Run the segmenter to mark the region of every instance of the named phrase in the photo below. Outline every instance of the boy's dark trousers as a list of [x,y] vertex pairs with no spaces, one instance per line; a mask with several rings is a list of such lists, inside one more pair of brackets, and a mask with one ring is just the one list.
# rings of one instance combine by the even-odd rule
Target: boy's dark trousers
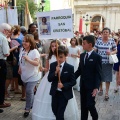
[[90,56],[86,59],[86,53],[82,53],[80,56],[80,61],[78,69],[75,73],[76,79],[81,75],[80,86],[81,105],[81,120],[88,120],[88,114],[90,111],[91,117],[92,115],[92,120],[98,120],[98,114],[95,107],[95,97],[92,96],[92,93],[94,89],[99,89],[100,83],[101,83],[102,73],[102,57],[95,52],[93,51]]
[[57,90],[58,86],[58,76],[55,75],[56,68],[57,64],[57,62],[53,62],[55,63],[51,63],[50,66],[50,70],[48,76],[48,81],[51,82],[52,82],[50,92],[51,97],[52,95],[52,110],[55,116],[56,116],[56,120],[64,120],[64,114],[68,101],[69,100],[73,98],[72,88],[76,83],[74,72],[74,67],[65,62],[63,68],[61,72],[60,78],[61,82],[62,83],[64,87],[60,89],[63,91],[59,91]]
[[88,120],[88,115],[89,111],[92,117],[92,120],[98,120],[98,115],[97,111],[95,107],[95,98],[94,96],[93,98],[91,93],[93,92],[93,89],[89,89],[87,90],[84,85],[85,84],[83,84],[80,90],[81,102],[80,100],[81,104],[81,120]]
[[62,92],[63,91],[59,91],[57,90],[55,95],[53,96],[52,97],[52,110],[55,116],[56,116],[56,120],[64,120],[64,114],[68,101],[64,96]]

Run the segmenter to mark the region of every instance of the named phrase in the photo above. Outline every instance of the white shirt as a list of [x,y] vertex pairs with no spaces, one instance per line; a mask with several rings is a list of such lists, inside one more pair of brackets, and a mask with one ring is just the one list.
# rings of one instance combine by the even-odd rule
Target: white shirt
[[7,58],[7,57],[3,55],[8,54],[9,54],[9,48],[8,41],[6,37],[3,33],[0,32],[0,59],[2,59],[6,60]]
[[94,50],[94,49],[90,51],[88,51],[90,52],[86,52],[86,54],[84,58],[84,63],[85,65],[85,60],[87,53],[88,53],[88,57],[89,59],[89,57]]
[[[64,62],[59,66],[61,66],[60,69],[60,76],[61,74],[62,70],[65,62]],[[57,89],[58,91],[62,91],[62,89],[58,88]]]
[[[21,71],[21,77],[22,81],[26,83],[27,82],[34,82],[39,80],[40,79],[40,75],[38,71],[38,66],[35,66],[31,64],[23,58],[23,55],[25,55],[25,51],[23,49],[20,53],[19,60]],[[36,58],[40,59],[40,55],[37,49],[33,49],[35,50],[30,50],[29,54],[28,52],[27,55],[31,60],[37,59]]]

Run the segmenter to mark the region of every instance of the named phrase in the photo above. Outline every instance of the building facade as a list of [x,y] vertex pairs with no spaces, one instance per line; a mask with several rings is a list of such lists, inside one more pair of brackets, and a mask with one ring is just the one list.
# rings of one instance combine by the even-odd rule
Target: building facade
[[74,4],[72,8],[73,9],[74,17],[74,31],[86,32],[99,31],[104,27],[108,27],[113,31],[118,32],[118,31],[120,28],[120,0],[74,0]]

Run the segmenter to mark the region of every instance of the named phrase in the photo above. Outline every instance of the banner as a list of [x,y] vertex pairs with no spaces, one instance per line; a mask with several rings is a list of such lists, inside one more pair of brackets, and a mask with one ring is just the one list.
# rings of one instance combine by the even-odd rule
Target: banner
[[18,25],[18,17],[17,8],[15,7],[14,9],[8,8],[6,13],[6,9],[2,8],[0,11],[0,16],[3,16],[1,17],[0,18],[0,24],[5,23],[7,23],[11,25]]
[[28,2],[26,0],[25,11],[25,26],[28,30],[29,25],[32,23],[33,23],[30,12],[29,11]]
[[0,17],[1,15],[0,20],[0,24],[7,22],[6,21],[6,12],[4,8],[0,10]]
[[59,10],[48,12],[43,12],[37,13],[37,18],[38,28],[39,38],[42,39],[55,39],[68,38],[72,38],[73,36],[73,29],[72,14],[72,10],[70,9],[65,9],[63,10]]
[[15,6],[14,9],[12,9],[8,8],[7,10],[8,20],[8,24],[13,25],[18,25],[18,17],[17,8]]

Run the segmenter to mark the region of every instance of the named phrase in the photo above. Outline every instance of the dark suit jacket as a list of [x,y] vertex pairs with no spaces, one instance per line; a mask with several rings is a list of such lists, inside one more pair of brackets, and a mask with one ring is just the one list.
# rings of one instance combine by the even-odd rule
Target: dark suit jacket
[[102,57],[99,55],[94,51],[93,51],[87,60],[87,61],[84,65],[84,61],[85,55],[87,53],[82,53],[80,56],[80,61],[78,69],[75,73],[76,80],[81,74],[80,86],[82,87],[83,83],[86,89],[97,89],[95,88],[99,89],[100,84],[101,80],[102,68]]
[[[76,83],[74,72],[74,67],[72,65],[68,64],[65,62],[63,68],[62,67],[62,72],[60,78],[62,83],[64,87],[62,88],[62,92],[67,100],[71,99],[72,98],[73,98],[72,88]],[[51,85],[50,95],[54,96],[56,92],[58,83],[58,76],[55,76],[56,66],[57,66],[57,62],[52,63],[50,65],[50,69],[48,77],[48,81],[53,83]]]

